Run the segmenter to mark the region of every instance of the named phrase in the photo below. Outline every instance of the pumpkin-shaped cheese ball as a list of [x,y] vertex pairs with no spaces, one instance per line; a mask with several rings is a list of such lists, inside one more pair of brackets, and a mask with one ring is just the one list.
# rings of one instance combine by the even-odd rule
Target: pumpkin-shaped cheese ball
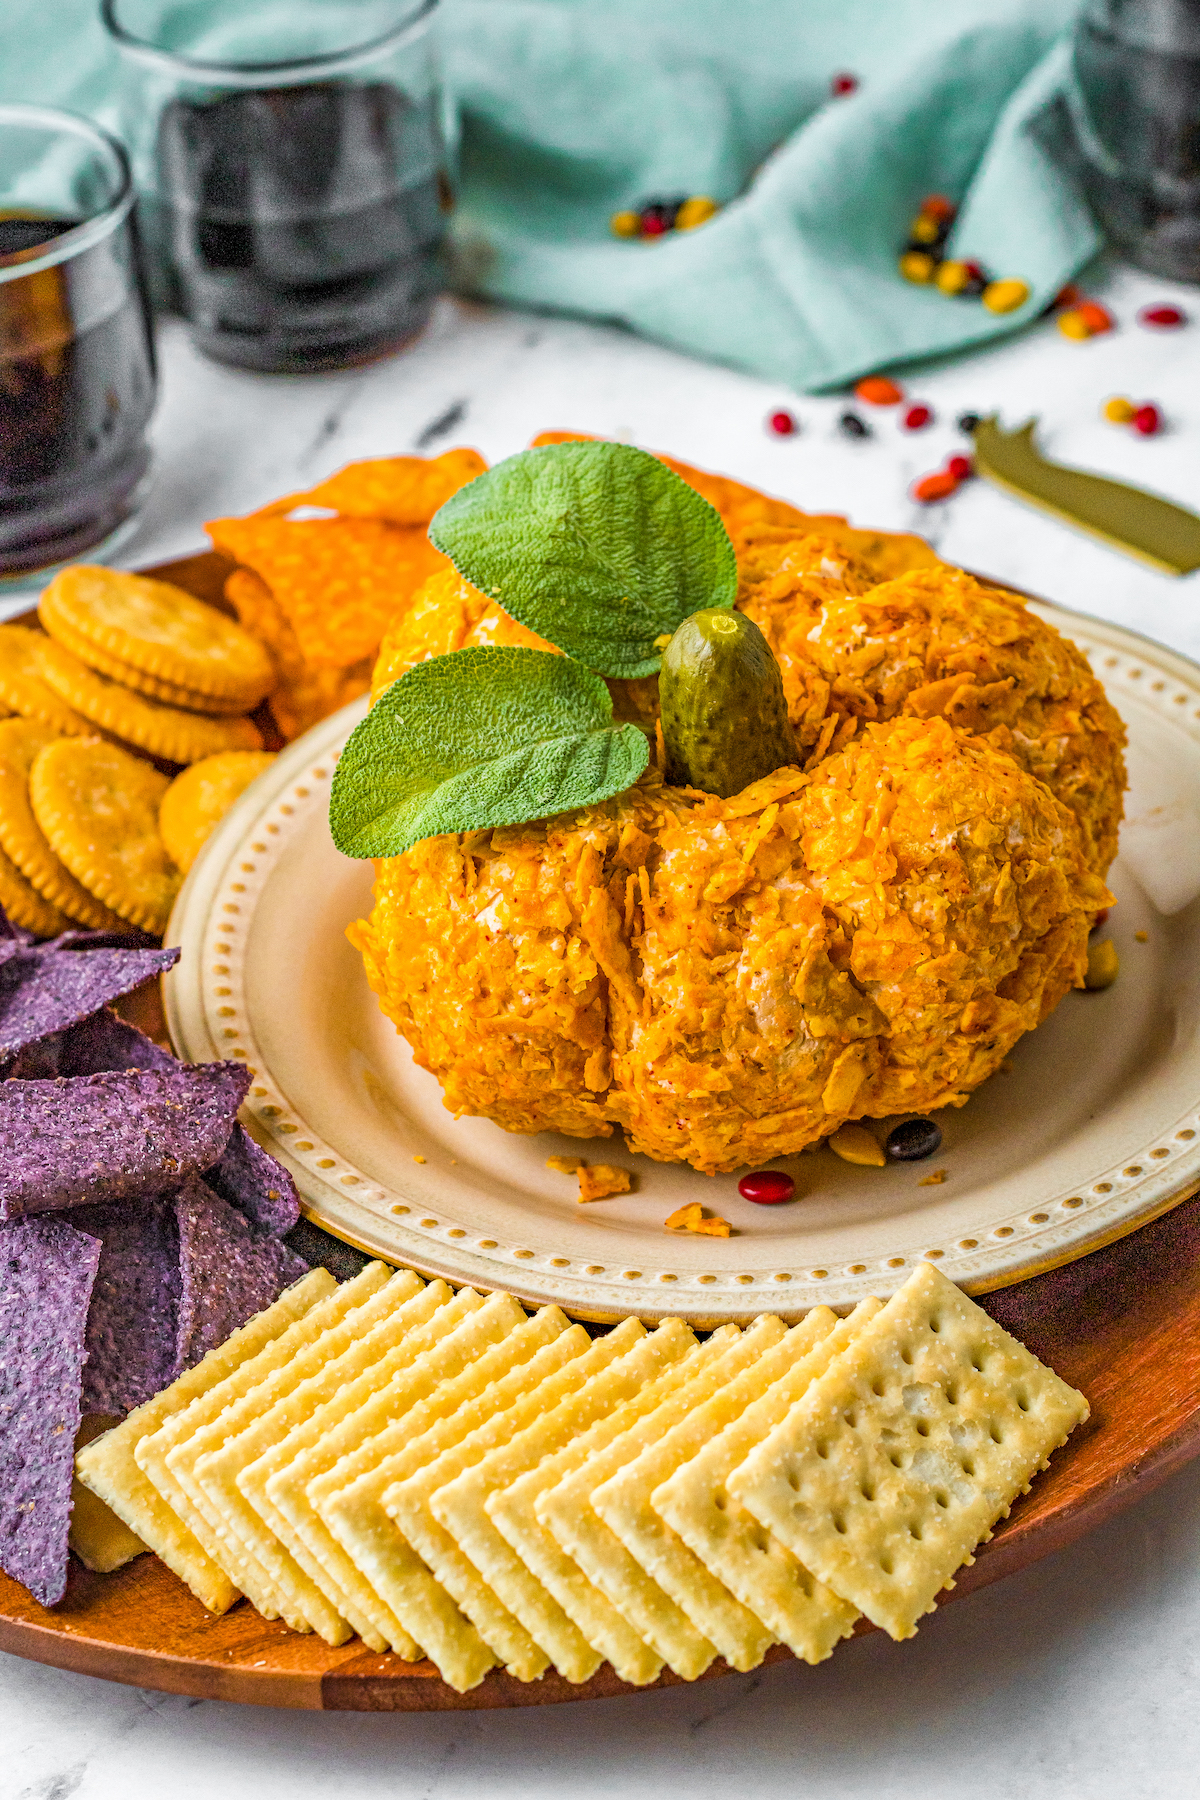
[[1084,974],[1089,923],[1108,895],[1089,867],[1074,815],[1011,756],[936,716],[869,725],[809,773],[785,768],[727,801],[667,787],[650,771],[636,788],[603,805],[531,825],[429,840],[379,865],[373,914],[353,930],[381,1005],[441,1082],[451,1111],[486,1115],[509,1130],[603,1137],[621,1123],[635,1149],[712,1173],[798,1151],[852,1119],[960,1104]]

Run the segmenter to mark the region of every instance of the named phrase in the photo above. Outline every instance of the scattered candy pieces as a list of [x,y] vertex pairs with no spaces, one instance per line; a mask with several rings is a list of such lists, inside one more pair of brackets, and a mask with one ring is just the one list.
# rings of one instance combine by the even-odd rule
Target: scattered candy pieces
[[829,1147],[843,1160],[854,1165],[879,1167],[886,1166],[886,1157],[878,1141],[868,1128],[858,1123],[846,1123],[834,1132],[828,1140]]
[[791,1200],[795,1193],[795,1180],[784,1171],[763,1170],[752,1172],[741,1178],[738,1184],[738,1191],[743,1198],[756,1204],[769,1205],[781,1204]]
[[1102,410],[1104,418],[1113,424],[1128,424],[1133,420],[1137,409],[1128,398],[1121,396],[1114,396],[1105,403]]
[[1115,321],[1112,315],[1105,307],[1094,301],[1088,301],[1079,306],[1077,310],[1091,335],[1101,334],[1113,329]]
[[1058,328],[1066,338],[1076,341],[1083,341],[1092,335],[1079,309],[1067,309],[1058,315]]
[[717,202],[710,197],[701,195],[686,199],[675,214],[674,228],[678,231],[692,230],[715,216],[720,209]]
[[641,217],[638,212],[631,210],[621,210],[611,216],[610,229],[615,236],[626,239],[635,238],[641,234]]
[[880,376],[864,378],[857,382],[854,390],[857,398],[866,403],[876,406],[885,407],[895,405],[903,400],[903,390],[895,383],[888,378]]
[[653,238],[666,234],[671,228],[663,218],[655,213],[647,212],[642,215],[640,222],[640,236],[647,238]]
[[982,304],[990,311],[996,314],[1003,314],[1016,310],[1028,300],[1030,291],[1027,283],[1017,278],[1008,278],[989,282],[982,295]]
[[1055,309],[1075,308],[1083,301],[1084,297],[1080,289],[1074,283],[1067,283],[1055,296],[1052,304]]
[[1157,305],[1144,308],[1138,314],[1138,323],[1153,328],[1175,328],[1185,325],[1188,321],[1188,315],[1180,308],[1173,305]]
[[1099,991],[1107,988],[1115,982],[1119,973],[1119,955],[1111,939],[1089,945],[1084,985],[1090,991]]
[[905,279],[916,284],[926,284],[933,280],[938,265],[932,255],[925,251],[916,250],[903,252],[898,263],[900,272]]
[[938,1125],[931,1119],[922,1117],[907,1120],[894,1127],[885,1141],[885,1150],[889,1159],[906,1161],[923,1159],[935,1153],[942,1145],[942,1133]]
[[930,504],[950,497],[958,488],[958,479],[946,469],[925,477],[915,483],[911,491],[913,498],[923,504]]
[[860,416],[852,411],[846,411],[840,415],[838,422],[838,428],[842,434],[853,439],[865,439],[871,435],[870,428]]
[[770,414],[768,421],[768,428],[774,434],[780,436],[787,436],[794,435],[798,430],[798,424],[795,418],[789,411],[781,409]]
[[969,283],[970,275],[967,263],[956,259],[944,259],[936,270],[935,284],[942,293],[952,296],[962,294]]
[[648,201],[635,209],[623,209],[611,215],[609,223],[613,235],[626,240],[659,238],[672,232],[693,230],[713,217],[720,209],[719,204],[707,194],[688,197]]
[[910,431],[922,429],[932,422],[933,416],[932,409],[923,404],[915,404],[906,410],[902,422],[905,429]]
[[1162,427],[1162,419],[1158,408],[1150,402],[1138,408],[1133,415],[1131,422],[1134,430],[1141,435],[1150,436],[1158,434]]
[[859,79],[854,75],[847,72],[842,72],[833,76],[831,83],[831,92],[834,97],[845,97],[855,92],[859,85]]
[[980,417],[978,413],[968,411],[959,415],[956,421],[957,429],[967,435],[973,435],[980,423]]
[[956,454],[949,458],[946,465],[946,472],[959,482],[970,478],[974,472],[974,466],[971,458],[963,454]]

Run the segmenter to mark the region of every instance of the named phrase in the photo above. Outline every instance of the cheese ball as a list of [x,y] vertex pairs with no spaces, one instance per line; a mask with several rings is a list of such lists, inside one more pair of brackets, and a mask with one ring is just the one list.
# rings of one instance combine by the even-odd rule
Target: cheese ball
[[712,1173],[800,1151],[851,1120],[961,1104],[1084,975],[1089,924],[1108,892],[1089,867],[1076,817],[1011,756],[937,716],[869,724],[813,770],[782,769],[729,801],[666,787],[652,769],[633,790],[604,805],[530,825],[429,840],[379,865],[372,916],[351,929],[382,1007],[441,1083],[450,1111],[484,1115],[509,1130],[604,1137],[621,1124],[633,1149]]

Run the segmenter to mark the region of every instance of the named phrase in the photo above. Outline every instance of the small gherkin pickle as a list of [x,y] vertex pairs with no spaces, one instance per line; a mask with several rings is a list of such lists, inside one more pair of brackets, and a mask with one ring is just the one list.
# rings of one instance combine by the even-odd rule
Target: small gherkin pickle
[[1110,939],[1089,946],[1084,986],[1090,991],[1102,990],[1112,985],[1119,973],[1119,957],[1115,946]]
[[690,615],[676,630],[664,652],[658,682],[668,781],[727,799],[768,774],[799,760],[787,714],[780,669],[762,632],[750,619],[732,609],[707,608]]

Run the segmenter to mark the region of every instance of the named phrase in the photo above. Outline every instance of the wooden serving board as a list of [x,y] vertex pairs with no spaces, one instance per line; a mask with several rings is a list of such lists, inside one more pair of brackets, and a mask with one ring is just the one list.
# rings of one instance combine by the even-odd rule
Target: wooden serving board
[[[986,1310],[1090,1398],[1093,1413],[962,1575],[948,1599],[968,1593],[1058,1550],[1144,1494],[1200,1451],[1200,1198],[1192,1198],[1145,1228],[1075,1263],[983,1298]],[[432,1665],[367,1652],[358,1639],[337,1650],[262,1619],[245,1603],[216,1620],[157,1559],[146,1555],[112,1576],[96,1576],[73,1564],[66,1597],[53,1611],[42,1608],[18,1585],[0,1576],[0,1649],[57,1667],[174,1693],[314,1710],[413,1711],[528,1706],[640,1692],[621,1682],[607,1665],[588,1683],[575,1687],[551,1672],[531,1685],[495,1670],[471,1694],[458,1695],[441,1681]],[[782,1646],[768,1653],[768,1661],[790,1656]],[[676,1685],[677,1678],[666,1673],[654,1686]],[[728,1671],[718,1662],[705,1679]]]

